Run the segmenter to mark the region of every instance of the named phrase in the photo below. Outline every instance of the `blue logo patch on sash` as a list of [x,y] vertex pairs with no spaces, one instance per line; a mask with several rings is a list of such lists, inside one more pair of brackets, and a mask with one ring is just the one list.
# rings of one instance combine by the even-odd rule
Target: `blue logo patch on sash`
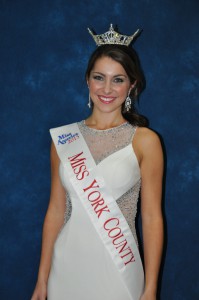
[[73,133],[69,133],[67,134],[63,134],[58,136],[58,145],[69,144],[74,141],[78,139],[79,138],[79,134],[77,133],[71,134]]

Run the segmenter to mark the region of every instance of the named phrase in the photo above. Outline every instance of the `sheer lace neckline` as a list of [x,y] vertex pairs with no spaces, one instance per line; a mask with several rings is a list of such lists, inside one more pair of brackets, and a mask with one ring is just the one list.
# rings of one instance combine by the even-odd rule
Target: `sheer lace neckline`
[[96,163],[97,164],[105,158],[111,154],[125,147],[130,144],[132,145],[132,141],[134,133],[135,133],[136,127],[131,125],[128,121],[116,127],[104,130],[100,130],[91,128],[86,125],[84,121],[80,121],[78,124],[79,129],[85,140]]
[[80,122],[83,126],[83,127],[87,128],[89,130],[97,132],[104,132],[113,131],[118,129],[124,127],[130,123],[127,121],[117,126],[111,128],[105,129],[97,129],[90,127],[87,125],[86,124],[85,120],[83,120]]

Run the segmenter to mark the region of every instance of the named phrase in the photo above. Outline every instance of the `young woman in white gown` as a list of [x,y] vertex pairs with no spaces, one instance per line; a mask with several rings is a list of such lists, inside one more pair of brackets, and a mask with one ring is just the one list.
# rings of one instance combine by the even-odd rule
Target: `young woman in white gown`
[[[114,31],[112,25],[106,35],[106,39],[92,35],[99,46],[90,58],[86,74],[86,78],[90,94],[89,105],[92,109],[91,114],[86,120],[51,130],[53,141],[51,149],[51,160],[52,182],[50,200],[44,223],[41,259],[37,283],[31,300],[68,300],[156,300],[158,275],[161,258],[163,239],[163,221],[161,207],[163,163],[162,148],[158,137],[154,132],[147,128],[147,122],[144,117],[137,114],[131,102],[138,97],[144,86],[144,78],[137,55],[130,46],[130,42],[125,44],[124,38]],[[135,220],[139,191],[141,195],[141,209],[144,251],[144,274],[142,267],[135,228]]]

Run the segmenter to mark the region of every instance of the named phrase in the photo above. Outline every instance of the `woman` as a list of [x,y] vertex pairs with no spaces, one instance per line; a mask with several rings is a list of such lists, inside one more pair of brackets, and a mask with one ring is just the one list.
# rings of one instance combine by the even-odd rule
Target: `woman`
[[[148,128],[146,119],[136,113],[131,101],[138,97],[144,86],[144,78],[137,55],[133,49],[126,43],[124,37],[115,32],[111,26],[108,32],[100,36],[93,36],[99,46],[90,58],[86,74],[86,78],[89,90],[89,105],[92,109],[91,115],[84,121],[50,130],[53,140],[51,151],[51,159],[52,183],[50,200],[44,224],[43,233],[42,252],[37,284],[31,300],[45,300],[47,295],[49,300],[147,300],[156,300],[158,274],[161,258],[163,239],[163,221],[161,209],[162,178],[163,170],[163,158],[161,146],[158,136]],[[137,238],[134,225],[137,203],[140,188],[141,186],[141,207],[144,253],[145,283],[138,247]]]

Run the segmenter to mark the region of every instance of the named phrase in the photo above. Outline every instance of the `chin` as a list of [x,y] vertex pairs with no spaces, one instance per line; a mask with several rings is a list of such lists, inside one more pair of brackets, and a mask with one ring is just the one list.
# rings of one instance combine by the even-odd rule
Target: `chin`
[[108,105],[94,105],[95,109],[103,113],[111,113],[115,111],[120,111],[121,113],[121,106],[117,106],[115,107],[112,105],[106,104]]

